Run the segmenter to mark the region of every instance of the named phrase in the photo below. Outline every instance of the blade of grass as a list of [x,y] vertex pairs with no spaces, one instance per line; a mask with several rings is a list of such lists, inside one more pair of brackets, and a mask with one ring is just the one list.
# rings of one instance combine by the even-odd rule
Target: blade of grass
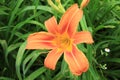
[[44,67],[42,67],[38,69],[32,73],[26,78],[23,80],[34,80],[40,75],[46,71],[46,68]]
[[[23,1],[24,0],[17,0],[17,3],[14,9],[11,13],[10,18],[8,24],[8,26],[12,26],[11,25],[14,20],[16,16],[15,16],[18,11],[19,8]],[[9,32],[11,27],[8,27],[7,30],[6,35],[6,39],[8,39]]]
[[6,53],[8,46],[7,42],[5,41],[7,40],[0,40],[0,43],[3,49],[3,52]]
[[106,58],[102,61],[105,62],[109,62],[120,63],[120,58],[112,58],[108,57],[110,58]]
[[18,51],[15,64],[16,71],[17,77],[18,75],[19,80],[22,80],[22,73],[19,71],[21,71],[20,68],[23,58],[24,52],[25,52],[26,42],[24,42],[20,47]]
[[11,14],[10,21],[9,19],[8,25],[10,25],[13,21],[15,19],[15,15],[18,11],[20,6],[24,0],[17,0],[17,3],[14,9]]
[[1,75],[0,80],[16,80],[8,77],[2,77]]
[[15,32],[18,32],[16,31],[23,27],[23,24],[24,26],[27,22],[28,24],[30,20],[39,15],[40,14],[35,14],[37,15],[34,15],[28,18],[24,21],[20,22],[15,26],[14,27],[12,31],[11,30],[12,33],[10,37],[8,42],[10,43],[10,42],[13,38]]
[[18,15],[22,15],[21,14],[30,10],[34,10],[36,7],[37,10],[41,10],[46,11],[52,13],[53,13],[52,9],[50,7],[46,6],[36,6],[38,7],[34,6],[27,6],[19,12]]
[[8,56],[10,53],[12,51],[19,47],[21,44],[22,43],[15,43],[17,44],[12,44],[9,46],[8,47],[5,54],[5,60],[8,66],[9,66],[9,61],[8,63],[9,59],[8,61]]
[[25,75],[29,69],[38,57],[39,57],[40,53],[41,52],[36,51],[38,52],[35,51],[33,52],[27,56],[23,62],[23,66],[22,64],[23,68],[23,72],[24,74]]

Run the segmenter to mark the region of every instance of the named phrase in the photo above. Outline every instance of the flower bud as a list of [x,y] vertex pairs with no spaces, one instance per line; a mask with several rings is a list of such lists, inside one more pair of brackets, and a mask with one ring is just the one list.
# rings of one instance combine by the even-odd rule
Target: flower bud
[[80,6],[81,10],[82,9],[85,7],[86,7],[90,0],[83,0]]

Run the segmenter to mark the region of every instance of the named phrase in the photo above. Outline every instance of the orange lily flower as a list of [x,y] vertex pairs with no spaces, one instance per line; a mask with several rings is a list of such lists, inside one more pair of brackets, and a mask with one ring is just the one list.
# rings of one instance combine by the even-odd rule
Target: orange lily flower
[[89,66],[89,65],[88,61],[86,57],[83,53],[83,52],[78,49],[76,45],[80,43],[86,43],[90,44],[93,43],[93,40],[91,35],[90,32],[86,31],[77,32],[77,26],[81,18],[82,18],[83,12],[81,9],[79,9],[77,4],[74,4],[65,12],[60,21],[58,25],[56,19],[54,16],[46,21],[45,20],[45,25],[48,31],[49,32],[37,32],[30,35],[27,40],[27,44],[26,49],[52,49],[48,54],[46,58],[45,57],[44,65],[50,69],[54,70],[57,62],[61,55],[64,53],[64,58],[65,60],[68,64],[69,68],[72,73],[76,75],[80,75],[82,72],[86,72],[88,70]]

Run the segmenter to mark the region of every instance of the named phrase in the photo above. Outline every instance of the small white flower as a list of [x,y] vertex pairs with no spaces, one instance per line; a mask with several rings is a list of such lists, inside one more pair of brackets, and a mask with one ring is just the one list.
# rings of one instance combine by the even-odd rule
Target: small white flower
[[104,52],[110,52],[110,49],[108,48],[103,49],[106,51]]

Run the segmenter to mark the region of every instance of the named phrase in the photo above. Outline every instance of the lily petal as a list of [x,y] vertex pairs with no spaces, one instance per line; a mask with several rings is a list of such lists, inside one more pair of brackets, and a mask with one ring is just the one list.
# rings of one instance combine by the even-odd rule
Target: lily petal
[[51,49],[55,48],[55,45],[53,45],[52,41],[54,38],[55,37],[51,34],[46,32],[38,32],[34,33],[30,35],[29,36],[27,40],[26,50],[27,49]]
[[57,26],[58,28],[56,18],[54,16],[52,17],[46,21],[45,20],[45,25],[48,31],[49,32],[54,34],[59,31],[58,30]]
[[78,9],[72,19],[69,25],[68,30],[69,31],[67,31],[70,37],[72,37],[75,33],[77,29],[78,24],[83,15],[83,11],[80,9]]
[[72,50],[71,52],[66,51],[64,54],[65,61],[67,62],[72,73],[76,75],[81,75],[82,72],[86,72],[88,70],[89,66],[88,60],[87,59],[85,55],[79,50],[78,49],[75,45],[73,45]]
[[79,9],[77,4],[72,5],[70,8],[69,7],[62,17],[60,21],[59,25],[61,32],[62,33],[66,32],[70,24],[72,19],[74,19],[74,16],[78,13]]
[[74,43],[77,44],[82,43],[86,43],[90,44],[94,42],[92,38],[92,36],[90,32],[88,31],[83,31],[75,33],[74,38],[73,36],[74,40]]
[[62,55],[63,51],[57,48],[58,49],[54,49],[48,53],[47,57],[45,58],[44,65],[48,68],[54,70],[57,62],[61,55]]

